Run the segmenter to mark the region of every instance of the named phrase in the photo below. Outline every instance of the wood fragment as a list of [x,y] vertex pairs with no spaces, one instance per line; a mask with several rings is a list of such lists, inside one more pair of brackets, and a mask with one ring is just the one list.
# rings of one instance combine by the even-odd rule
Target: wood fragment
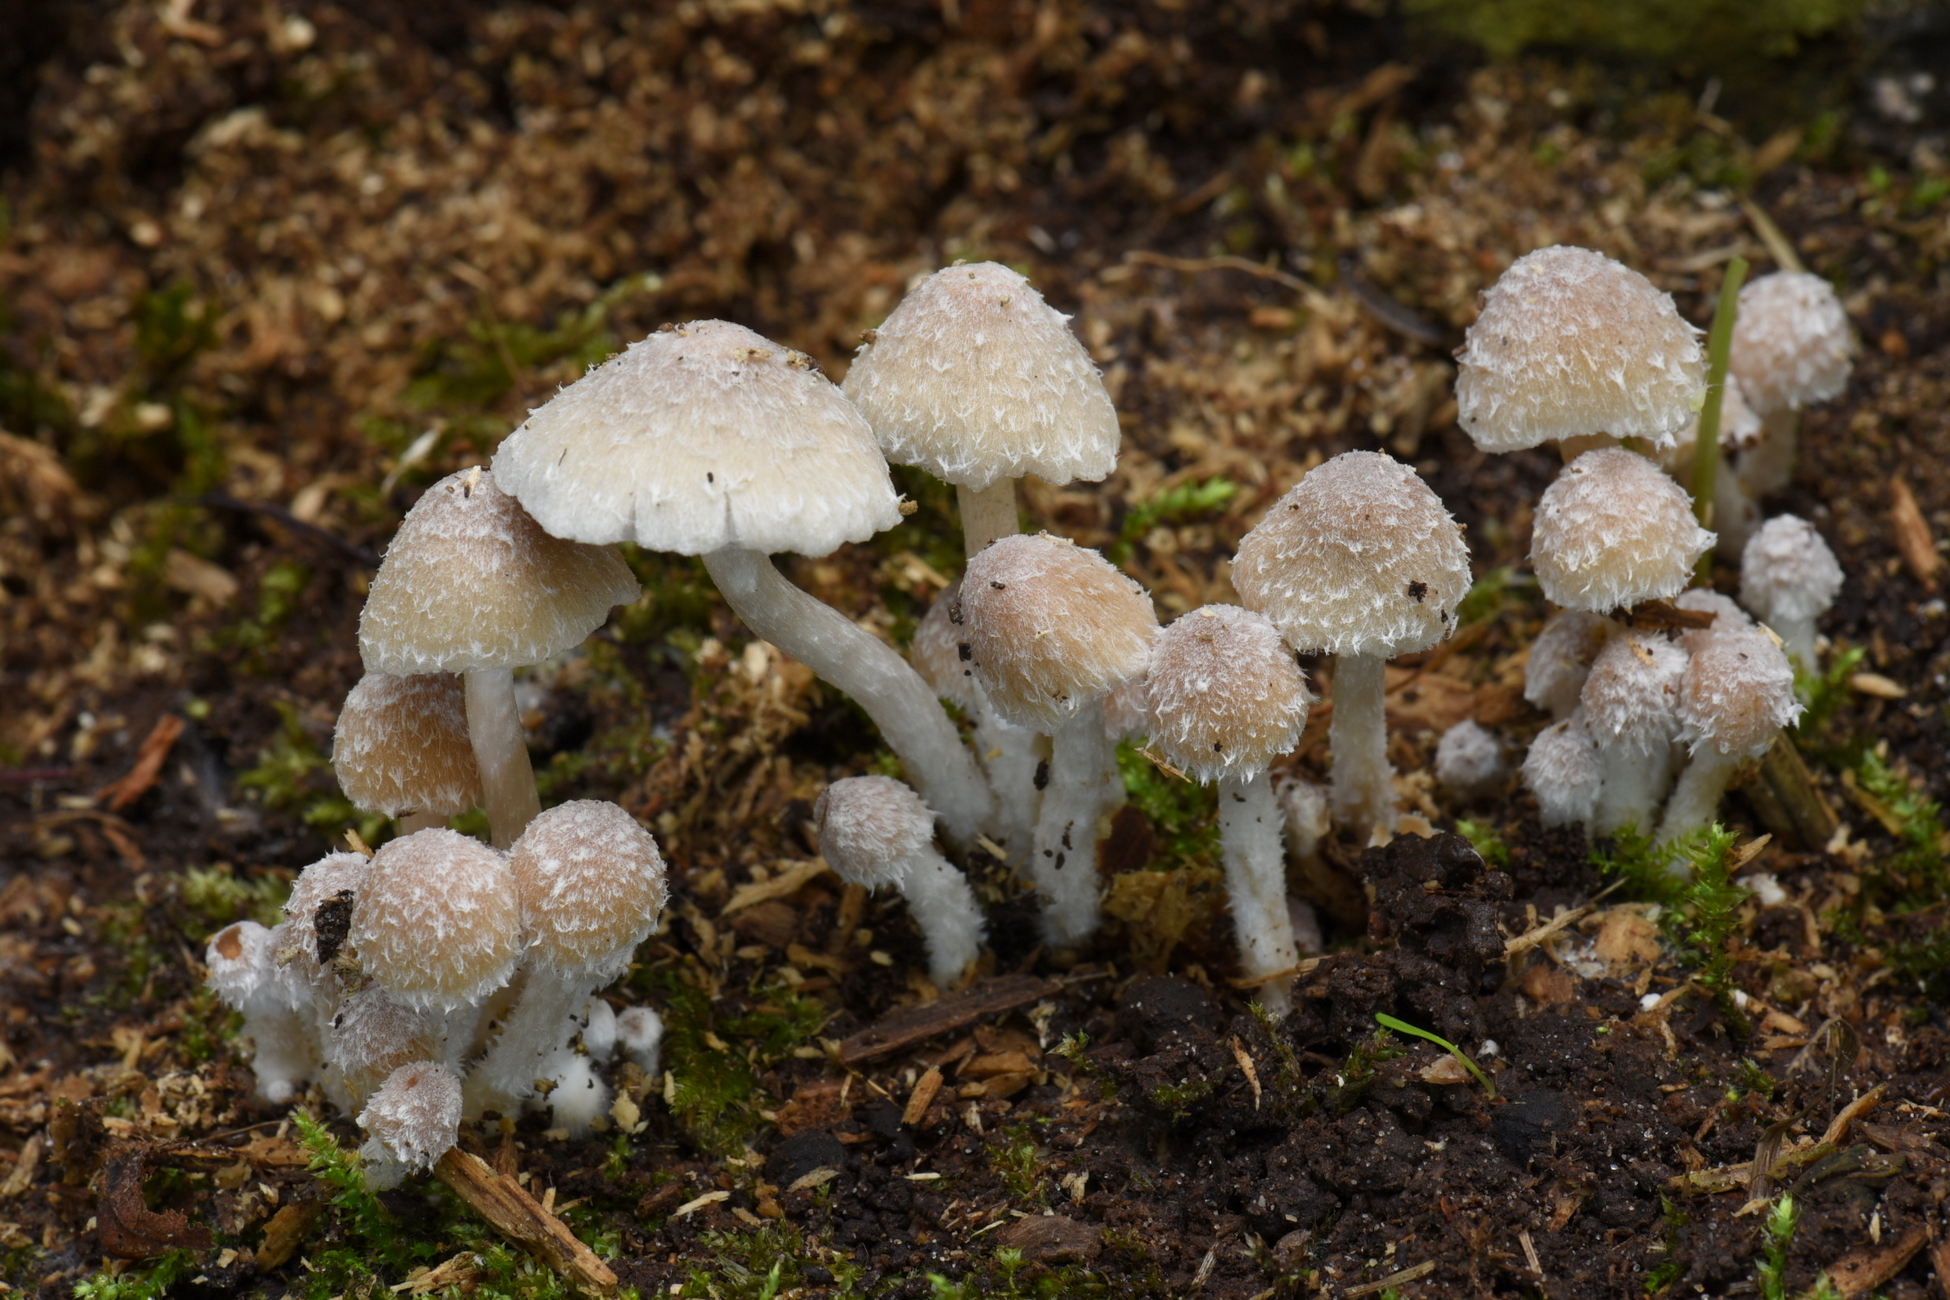
[[126,808],[156,784],[161,770],[170,750],[185,728],[182,718],[174,714],[163,714],[140,746],[135,763],[127,774],[106,786],[96,796],[96,803],[106,802],[109,811],[118,812]]
[[1942,564],[1942,557],[1937,551],[1931,530],[1905,480],[1899,476],[1892,476],[1889,483],[1890,521],[1896,547],[1906,565],[1926,591],[1935,592],[1938,586],[1937,573]]
[[258,1273],[267,1273],[284,1265],[294,1256],[313,1223],[324,1208],[322,1200],[308,1199],[286,1204],[279,1208],[266,1225],[264,1239],[253,1256]]
[[611,1296],[617,1289],[617,1276],[556,1217],[548,1213],[512,1178],[496,1173],[485,1161],[456,1147],[450,1150],[434,1165],[434,1174],[507,1239],[526,1250],[584,1291],[597,1296]]
[[1852,1123],[1869,1114],[1882,1102],[1887,1090],[1887,1084],[1878,1084],[1838,1112],[1823,1135],[1820,1143],[1839,1148],[1845,1138]]
[[925,1115],[928,1108],[941,1088],[943,1080],[942,1071],[938,1065],[927,1070],[917,1082],[903,1111],[902,1124],[911,1127],[917,1126]]
[[721,918],[762,902],[789,896],[816,877],[831,870],[822,857],[796,863],[786,870],[764,881],[746,884],[735,891],[720,912]]
[[1431,1259],[1376,1280],[1341,1292],[1343,1300],[1356,1300],[1360,1297],[1376,1293],[1420,1279],[1434,1272],[1437,1264]]
[[1800,851],[1819,852],[1833,835],[1839,820],[1818,789],[1791,738],[1784,731],[1777,734],[1772,745],[1760,761],[1755,778],[1740,791],[1769,832]]
[[1062,986],[1033,976],[1017,974],[990,979],[928,1005],[901,1009],[847,1038],[840,1045],[836,1056],[840,1063],[849,1066],[899,1050],[930,1038],[1059,993]]
[[1844,1299],[1873,1291],[1895,1278],[1928,1240],[1928,1231],[1922,1224],[1914,1226],[1897,1241],[1886,1247],[1865,1246],[1849,1251],[1825,1270],[1836,1289]]

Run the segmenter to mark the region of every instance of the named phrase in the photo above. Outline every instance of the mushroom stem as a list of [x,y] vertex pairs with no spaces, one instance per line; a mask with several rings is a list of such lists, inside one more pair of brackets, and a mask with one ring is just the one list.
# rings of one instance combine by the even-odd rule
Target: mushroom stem
[[545,1076],[547,1059],[567,1042],[573,1030],[573,1020],[595,987],[587,971],[564,973],[530,966],[520,996],[482,1062],[467,1077],[468,1114],[477,1117],[482,1109],[494,1109],[513,1118],[523,1102],[536,1095],[535,1081]]
[[978,956],[983,927],[981,908],[966,877],[932,849],[912,856],[905,862],[899,887],[922,934],[929,958],[930,979],[940,990],[955,986]]
[[1386,752],[1385,693],[1385,659],[1374,655],[1344,654],[1337,657],[1333,681],[1333,711],[1330,722],[1332,802],[1337,821],[1353,830],[1359,840],[1368,840],[1376,829],[1393,833],[1396,811],[1391,769]]
[[1739,756],[1724,754],[1710,744],[1701,744],[1681,774],[1666,807],[1654,842],[1668,844],[1709,824],[1716,816],[1721,799],[1740,762]]
[[1050,756],[1047,739],[1029,728],[1015,726],[999,716],[984,695],[975,723],[972,739],[997,801],[991,832],[1010,852],[1011,860],[1020,866],[1029,852],[1041,796],[1035,781]]
[[1738,454],[1737,472],[1754,500],[1784,488],[1792,479],[1798,448],[1798,436],[1801,414],[1797,408],[1781,408],[1766,413],[1762,418],[1766,436],[1756,447]]
[[417,811],[404,814],[399,818],[399,834],[403,836],[413,834],[423,830],[445,828],[448,820],[434,813]]
[[901,656],[871,634],[786,580],[763,553],[728,546],[703,557],[712,579],[733,610],[753,632],[813,669],[819,676],[858,702],[874,721],[894,753],[901,758],[922,800],[940,815],[949,841],[959,852],[970,844],[993,807],[989,788],[931,689]]
[[972,557],[997,538],[1020,533],[1015,478],[1001,478],[986,488],[977,490],[957,484],[957,500],[963,528],[966,555]]
[[1097,824],[1101,812],[1115,797],[1109,789],[1114,755],[1104,731],[1101,701],[1094,701],[1076,711],[1053,736],[1050,771],[1037,821],[1029,872],[1045,902],[1044,921],[1049,940],[1059,946],[1075,946],[1098,927]]
[[493,846],[505,850],[510,846],[541,809],[513,690],[512,668],[468,670],[464,676],[468,730],[482,784],[484,806],[488,815]]
[[[1248,979],[1294,968],[1299,962],[1287,900],[1280,815],[1268,772],[1262,769],[1250,776],[1227,776],[1218,781],[1218,807],[1227,890],[1240,949],[1242,972]],[[1291,981],[1291,977],[1259,985],[1259,1001],[1276,1018],[1289,1012]]]
[[1660,797],[1671,778],[1671,744],[1662,743],[1649,752],[1641,746],[1625,742],[1599,740],[1599,754],[1603,772],[1593,830],[1609,835],[1628,827],[1635,827],[1642,831],[1651,825]]

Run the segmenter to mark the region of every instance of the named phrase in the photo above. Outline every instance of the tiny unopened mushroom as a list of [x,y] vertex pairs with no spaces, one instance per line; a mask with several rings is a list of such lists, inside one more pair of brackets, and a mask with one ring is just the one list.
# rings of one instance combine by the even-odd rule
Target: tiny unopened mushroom
[[1742,558],[1741,602],[1781,637],[1789,660],[1810,676],[1816,671],[1815,621],[1833,605],[1845,578],[1836,557],[1813,525],[1797,516],[1783,515],[1768,520],[1755,535]]
[[1784,652],[1763,629],[1715,630],[1692,655],[1682,682],[1680,716],[1692,756],[1669,799],[1656,839],[1668,844],[1705,826],[1713,819],[1726,786],[1740,762],[1764,756],[1782,728],[1795,722],[1802,710],[1795,698],[1792,668]]
[[260,1097],[278,1106],[291,1101],[297,1086],[315,1075],[319,1065],[291,990],[275,958],[281,945],[283,925],[269,929],[248,919],[226,927],[211,938],[205,950],[209,984],[226,1006],[244,1015],[243,1034],[254,1041],[252,1065]]
[[843,880],[869,889],[893,886],[904,896],[927,949],[931,982],[943,990],[960,983],[978,956],[983,932],[982,910],[965,876],[948,863],[934,847],[934,815],[905,784],[888,777],[874,775],[841,779],[826,787],[812,808],[823,858]]
[[1785,486],[1791,476],[1797,449],[1799,413],[1803,407],[1829,400],[1845,389],[1851,368],[1853,345],[1845,310],[1830,285],[1819,276],[1803,272],[1783,271],[1755,278],[1742,287],[1729,358],[1729,370],[1738,379],[1748,403],[1764,422],[1765,434],[1759,445],[1739,456],[1736,470],[1756,499]]
[[1383,669],[1388,658],[1429,648],[1454,631],[1454,611],[1470,585],[1468,554],[1459,526],[1413,469],[1379,453],[1353,450],[1309,471],[1240,542],[1232,581],[1246,607],[1267,616],[1294,649],[1335,654],[1331,726],[1333,804],[1337,817],[1363,839],[1394,831],[1395,799],[1386,747]]
[[646,1006],[628,1007],[616,1015],[617,1045],[627,1058],[636,1064],[646,1077],[655,1077],[659,1072],[663,1025],[662,1019],[654,1009]]
[[342,790],[358,810],[402,818],[402,834],[437,826],[482,802],[481,781],[468,731],[465,691],[460,677],[450,673],[403,675],[367,672],[347,695],[337,720],[332,753],[333,768]]
[[1706,628],[1690,628],[1678,633],[1675,639],[1678,645],[1690,655],[1702,644],[1705,638],[1717,632],[1729,631],[1752,626],[1753,621],[1732,598],[1709,588],[1690,588],[1672,601],[1674,607],[1685,611],[1713,615],[1713,620]]
[[1585,453],[1565,466],[1541,498],[1533,527],[1531,559],[1545,597],[1561,607],[1602,614],[1650,600],[1669,599],[1689,586],[1695,561],[1712,545],[1714,535],[1698,526],[1688,493],[1647,459],[1622,448],[1602,448]]
[[1526,658],[1524,699],[1560,720],[1574,711],[1594,659],[1611,635],[1613,623],[1602,616],[1583,609],[1565,609],[1550,617],[1531,644]]
[[1017,534],[1016,482],[1031,473],[1052,484],[1101,480],[1114,468],[1121,437],[1117,414],[1094,365],[1062,314],[1049,307],[1026,277],[997,262],[943,267],[910,290],[856,356],[842,386],[872,426],[890,463],[917,466],[956,486],[969,557],[995,538]]
[[338,1071],[351,1106],[358,1106],[399,1067],[434,1057],[439,1051],[438,1026],[426,1012],[406,1005],[375,983],[347,998],[333,1020],[329,1038],[332,1066]]
[[1543,825],[1550,827],[1583,823],[1589,827],[1594,819],[1602,784],[1603,770],[1597,746],[1586,724],[1586,717],[1579,709],[1535,736],[1522,767],[1523,784],[1535,795]]
[[393,1071],[367,1102],[357,1121],[370,1136],[361,1149],[367,1185],[370,1190],[385,1190],[399,1185],[412,1170],[430,1168],[456,1144],[462,1112],[462,1088],[455,1074],[437,1061],[425,1060],[404,1065]]
[[[1719,439],[1720,459],[1714,478],[1714,504],[1711,523],[1717,535],[1716,548],[1720,555],[1737,559],[1760,522],[1760,511],[1733,466],[1733,458],[1758,446],[1765,436],[1762,420],[1747,404],[1737,378],[1729,374],[1723,389]],[[1693,483],[1698,421],[1697,415],[1675,448],[1661,454],[1661,464],[1676,481],[1689,486]]]
[[1470,719],[1464,719],[1444,731],[1437,744],[1434,762],[1435,776],[1443,787],[1465,802],[1481,799],[1501,788],[1508,774],[1502,741],[1493,732]]
[[[1298,959],[1286,894],[1281,815],[1269,775],[1270,763],[1297,743],[1314,697],[1278,629],[1263,616],[1235,606],[1207,604],[1177,619],[1158,636],[1147,675],[1148,734],[1169,761],[1198,781],[1216,784],[1227,889],[1245,977],[1258,980],[1292,970]],[[1260,1001],[1276,1017],[1291,1009],[1290,974],[1259,985]]]
[[1603,771],[1601,791],[1592,827],[1605,835],[1633,827],[1643,832],[1652,824],[1653,814],[1672,777],[1673,748],[1680,726],[1678,698],[1689,655],[1660,632],[1628,631],[1612,638],[1597,655],[1581,693],[1582,712],[1589,732],[1598,750]]

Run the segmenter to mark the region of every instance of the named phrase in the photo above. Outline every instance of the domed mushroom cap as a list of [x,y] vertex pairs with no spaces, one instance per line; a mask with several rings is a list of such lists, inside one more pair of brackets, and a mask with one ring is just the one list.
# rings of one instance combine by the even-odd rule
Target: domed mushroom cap
[[1675,636],[1677,645],[1689,655],[1695,652],[1706,638],[1716,633],[1751,628],[1754,622],[1734,600],[1710,588],[1690,588],[1672,601],[1675,607],[1692,612],[1712,614],[1715,620],[1706,628],[1688,629]]
[[464,687],[458,675],[444,673],[403,676],[367,672],[348,694],[339,714],[332,753],[333,769],[342,789],[358,810],[396,816],[415,811],[450,818],[481,802],[481,783],[467,728]]
[[401,1003],[375,984],[349,997],[333,1019],[331,1056],[358,1095],[365,1094],[400,1067],[436,1055],[439,1038],[427,1014]]
[[1486,791],[1506,775],[1503,744],[1496,734],[1470,719],[1464,719],[1446,730],[1439,739],[1435,755],[1434,768],[1437,779],[1445,788],[1467,797]]
[[1603,781],[1603,763],[1581,710],[1545,729],[1533,740],[1522,769],[1524,783],[1537,799],[1541,820],[1546,827],[1592,820]]
[[626,565],[611,551],[550,536],[487,472],[475,466],[434,483],[408,513],[390,545],[361,615],[359,644],[366,671],[402,675],[504,668],[539,663],[577,644],[605,622],[612,606],[634,602],[642,591]]
[[737,324],[708,320],[663,328],[586,374],[540,408],[500,445],[493,463],[504,484],[552,534],[588,542],[633,541],[653,549],[697,556],[732,546],[763,552],[824,556],[846,542],[859,542],[900,522],[898,499],[868,422],[806,357]]
[[1103,697],[1104,734],[1112,745],[1147,737],[1149,733],[1148,688],[1147,676],[1141,674],[1128,679],[1113,688]]
[[265,988],[275,976],[275,940],[273,931],[252,920],[243,920],[224,928],[211,937],[206,948],[207,982],[227,1006],[236,1008]]
[[1741,289],[1729,361],[1730,371],[1738,377],[1748,403],[1762,415],[1824,401],[1843,391],[1850,373],[1852,347],[1846,314],[1831,286],[1819,276],[1802,272],[1777,272],[1752,280]]
[[476,1001],[507,982],[520,958],[522,949],[517,896],[506,860],[489,846],[446,829],[429,829],[391,841],[374,855],[354,909],[349,937],[365,970],[398,999],[411,1007],[446,1011]]
[[1792,667],[1780,646],[1759,628],[1713,634],[1692,656],[1681,686],[1680,713],[1685,735],[1695,752],[1705,744],[1730,757],[1751,758],[1766,753],[1780,729],[1795,722],[1803,709],[1795,698]]
[[845,881],[871,888],[898,884],[904,879],[910,860],[932,848],[934,815],[907,785],[888,777],[875,775],[840,779],[827,787],[816,800],[813,811],[822,857]]
[[911,664],[936,695],[970,713],[980,707],[981,695],[970,660],[963,656],[963,633],[950,616],[961,591],[961,579],[957,580],[938,595],[917,626],[908,656]]
[[1234,605],[1207,605],[1178,618],[1157,637],[1147,677],[1148,734],[1170,762],[1203,783],[1231,776],[1246,777],[1262,770],[1297,743],[1314,699],[1292,654],[1270,620]]
[[1785,515],[1769,519],[1750,541],[1742,559],[1741,601],[1766,620],[1806,620],[1816,618],[1832,605],[1843,584],[1844,575],[1835,556],[1812,524],[1796,516]]
[[461,1082],[440,1063],[424,1060],[399,1067],[388,1076],[358,1116],[360,1126],[402,1164],[428,1169],[456,1143],[463,1103]]
[[1646,458],[1620,448],[1604,448],[1584,453],[1564,467],[1540,500],[1533,528],[1532,563],[1546,598],[1563,607],[1602,613],[1648,600],[1674,597],[1689,585],[1695,560],[1712,544],[1715,535],[1697,525],[1687,493]]
[[1408,467],[1379,452],[1353,451],[1340,455],[1308,472],[1240,542],[1232,580],[1245,605],[1268,618],[1296,650],[1388,657],[1429,648],[1453,631],[1453,611],[1470,585],[1468,554],[1460,529],[1431,489]]
[[1001,479],[1035,474],[1052,483],[1103,479],[1115,466],[1121,435],[1116,411],[1093,363],[1061,314],[1049,307],[1030,281],[1008,267],[991,262],[943,268],[915,286],[859,352],[844,382],[844,390],[871,423],[889,462],[920,467],[948,482],[980,491]]
[[563,971],[587,969],[605,972],[626,960],[655,927],[667,897],[665,866],[654,838],[617,804],[579,799],[539,813],[511,848],[509,863],[525,929],[532,938],[534,960],[545,967]]
[[1141,587],[1094,552],[1048,534],[1010,536],[991,543],[968,562],[957,607],[963,645],[969,646],[969,660],[993,707],[1008,721],[1052,735],[1073,713],[1144,670],[1158,628],[1151,600]]
[[1596,657],[1580,694],[1587,725],[1598,744],[1614,743],[1645,755],[1669,746],[1678,724],[1677,708],[1680,686],[1688,664],[1688,654],[1660,633],[1627,632],[1610,640]]
[[1549,618],[1532,643],[1526,660],[1524,698],[1531,704],[1559,716],[1567,715],[1574,709],[1592,664],[1610,633],[1609,620],[1585,610],[1566,609]]
[[329,905],[326,928],[329,948],[346,939],[350,910],[366,880],[370,861],[361,853],[337,851],[304,868],[293,885],[284,906],[286,938],[285,947],[297,951],[292,964],[313,979],[322,974],[319,958],[319,910]]
[[1456,386],[1459,424],[1485,452],[1505,452],[1536,446],[1548,440],[1603,433],[1669,446],[1698,408],[1704,392],[1704,364],[1699,331],[1681,318],[1669,295],[1655,288],[1644,276],[1599,253],[1576,247],[1554,245],[1519,258],[1484,295],[1481,314],[1466,334]]

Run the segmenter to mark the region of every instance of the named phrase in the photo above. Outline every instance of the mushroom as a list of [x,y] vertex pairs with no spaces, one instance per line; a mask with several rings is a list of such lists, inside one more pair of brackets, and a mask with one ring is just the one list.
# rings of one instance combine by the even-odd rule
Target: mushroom
[[1753,621],[1733,599],[1710,588],[1688,589],[1672,601],[1675,608],[1690,612],[1710,614],[1714,620],[1705,628],[1691,628],[1678,633],[1675,639],[1680,648],[1690,655],[1695,652],[1707,637],[1717,632],[1736,630],[1753,626]]
[[1853,346],[1845,310],[1830,285],[1818,276],[1804,272],[1783,271],[1755,278],[1741,289],[1728,366],[1738,379],[1748,402],[1765,424],[1765,436],[1757,447],[1740,455],[1736,472],[1756,499],[1785,486],[1791,477],[1797,448],[1799,412],[1803,406],[1827,401],[1845,389],[1851,369]]
[[1444,731],[1437,744],[1434,765],[1436,779],[1460,801],[1470,802],[1486,797],[1502,787],[1508,771],[1501,740],[1491,731],[1470,719],[1465,719]]
[[1758,628],[1712,632],[1692,655],[1682,682],[1679,713],[1692,756],[1669,799],[1656,837],[1659,843],[1670,843],[1707,825],[1714,817],[1727,784],[1741,761],[1763,757],[1782,728],[1792,724],[1803,711],[1795,699],[1792,669],[1784,652],[1772,637]]
[[1459,527],[1414,470],[1381,453],[1353,450],[1309,471],[1240,542],[1232,581],[1246,607],[1267,616],[1295,650],[1336,655],[1330,728],[1332,797],[1336,817],[1363,839],[1394,831],[1395,799],[1386,748],[1383,668],[1388,657],[1427,649],[1454,631],[1453,612],[1470,585],[1468,554]]
[[1687,492],[1644,457],[1620,448],[1602,448],[1584,453],[1564,467],[1541,498],[1533,527],[1531,559],[1545,597],[1561,607],[1601,614],[1655,599],[1671,599],[1690,585],[1695,561],[1713,544],[1714,535],[1698,526]]
[[1121,435],[1117,413],[1094,365],[1066,321],[1021,274],[996,262],[944,267],[914,286],[859,351],[842,386],[870,423],[889,462],[917,466],[956,486],[968,557],[996,538],[1019,533],[1015,482],[1032,473],[1052,484],[1102,480],[1115,466]]
[[1798,517],[1785,514],[1768,520],[1754,537],[1742,559],[1741,601],[1782,638],[1787,656],[1802,672],[1813,676],[1816,670],[1815,621],[1831,607],[1845,579],[1836,557],[1812,524]]
[[1679,729],[1678,696],[1689,655],[1659,632],[1626,631],[1610,640],[1596,657],[1580,694],[1586,727],[1598,751],[1602,785],[1591,826],[1602,835],[1632,827],[1645,830],[1652,824],[1653,814],[1672,777],[1673,744]]
[[449,672],[464,673],[468,726],[494,842],[505,849],[540,806],[513,691],[513,668],[539,663],[579,643],[606,620],[612,606],[637,600],[641,590],[624,562],[608,550],[552,537],[478,466],[440,480],[411,508],[390,545],[361,614],[359,644],[366,671],[403,675]]
[[1595,816],[1604,773],[1597,747],[1580,709],[1539,733],[1532,742],[1522,769],[1523,782],[1536,798],[1542,824],[1547,827],[1584,823],[1589,827]]
[[413,1062],[429,1059],[439,1051],[436,1025],[427,1013],[403,1004],[376,983],[347,998],[332,1022],[330,1040],[331,1062],[341,1078],[348,1100],[346,1109],[358,1106],[396,1070]]
[[840,779],[827,787],[816,800],[813,811],[822,857],[843,880],[870,889],[891,885],[902,894],[921,933],[929,956],[930,980],[945,989],[959,983],[977,959],[983,932],[982,911],[965,876],[949,864],[933,846],[934,815],[909,787],[889,777],[874,775]]
[[246,919],[218,931],[205,948],[209,984],[226,1006],[244,1015],[243,1034],[253,1040],[252,1066],[260,1097],[273,1105],[289,1103],[299,1085],[315,1075],[319,1065],[291,989],[276,961],[284,926],[269,929]]
[[890,646],[786,580],[766,557],[786,550],[819,557],[898,523],[901,509],[868,423],[807,358],[727,321],[702,321],[663,329],[590,371],[535,412],[500,445],[493,462],[503,483],[551,534],[584,542],[630,541],[662,551],[701,556],[721,594],[751,631],[799,660],[864,707],[958,845],[970,843],[992,809],[988,787],[926,683]]
[[360,1149],[368,1189],[378,1191],[398,1186],[410,1171],[430,1168],[456,1144],[462,1112],[462,1089],[458,1077],[438,1061],[424,1060],[401,1066],[388,1076],[358,1116],[358,1123],[370,1136]]
[[[1714,477],[1714,504],[1711,522],[1718,535],[1716,545],[1720,554],[1737,559],[1760,522],[1759,510],[1730,464],[1728,459],[1758,446],[1765,436],[1762,421],[1746,403],[1738,380],[1729,374],[1723,390],[1719,437],[1720,461]],[[1660,455],[1661,464],[1677,482],[1692,489],[1696,459],[1696,442],[1699,419],[1697,414],[1675,448]]]
[[369,672],[351,689],[338,715],[332,753],[333,769],[342,789],[357,809],[402,818],[402,834],[436,826],[482,802],[481,782],[468,732],[465,694],[460,677],[450,673],[401,676]]
[[1088,936],[1098,926],[1097,851],[1100,818],[1124,795],[1103,721],[1103,699],[1113,688],[1143,671],[1158,627],[1150,599],[1137,584],[1092,551],[1048,534],[1000,538],[971,559],[952,615],[960,623],[966,657],[991,702],[1004,718],[1052,737],[1051,758],[1034,833],[1029,872],[1046,902],[1045,923],[1052,941],[1069,946]]
[[1484,452],[1507,452],[1559,440],[1568,459],[1596,439],[1643,438],[1656,447],[1670,447],[1701,404],[1706,383],[1700,331],[1681,318],[1671,298],[1642,275],[1595,251],[1569,246],[1551,246],[1520,257],[1483,296],[1481,310],[1457,355],[1458,423]]
[[1177,619],[1158,636],[1147,674],[1148,733],[1165,757],[1196,780],[1216,785],[1226,883],[1245,977],[1260,980],[1261,1003],[1277,1017],[1291,1009],[1291,973],[1299,960],[1286,896],[1281,814],[1268,776],[1271,762],[1297,744],[1314,697],[1278,630],[1265,616],[1231,605],[1205,605]]
[[629,1060],[635,1063],[646,1077],[655,1077],[659,1071],[663,1024],[661,1018],[652,1007],[639,1006],[626,1008],[616,1015],[617,1044]]
[[1579,608],[1559,611],[1546,622],[1530,646],[1525,663],[1525,700],[1560,720],[1568,716],[1576,707],[1592,662],[1611,634],[1612,623],[1600,615]]

